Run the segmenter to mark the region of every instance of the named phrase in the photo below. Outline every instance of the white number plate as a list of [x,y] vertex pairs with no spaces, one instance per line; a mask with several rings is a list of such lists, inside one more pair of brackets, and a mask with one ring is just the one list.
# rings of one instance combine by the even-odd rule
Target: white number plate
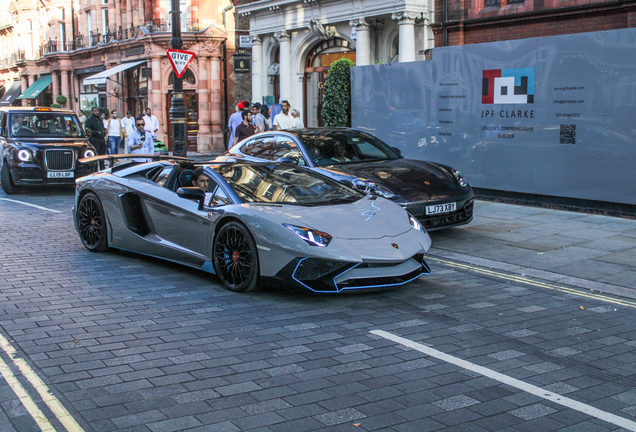
[[50,178],[73,178],[74,176],[74,172],[70,171],[68,172],[47,172],[47,177]]
[[452,212],[456,210],[456,204],[454,201],[453,203],[449,203],[437,205],[429,206],[426,207],[426,214],[429,215],[447,213]]

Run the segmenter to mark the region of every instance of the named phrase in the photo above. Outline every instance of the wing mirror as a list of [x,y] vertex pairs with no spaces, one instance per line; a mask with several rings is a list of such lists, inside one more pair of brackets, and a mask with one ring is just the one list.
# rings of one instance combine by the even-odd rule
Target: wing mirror
[[296,158],[288,157],[282,157],[277,160],[278,163],[288,163],[296,165],[298,165],[298,161]]
[[391,147],[393,151],[394,151],[399,155],[397,156],[402,156],[402,153],[400,149],[396,147]]
[[199,210],[203,210],[204,201],[206,195],[204,191],[197,187],[191,186],[193,187],[181,187],[177,189],[177,195],[182,198],[191,199],[195,200],[199,202]]

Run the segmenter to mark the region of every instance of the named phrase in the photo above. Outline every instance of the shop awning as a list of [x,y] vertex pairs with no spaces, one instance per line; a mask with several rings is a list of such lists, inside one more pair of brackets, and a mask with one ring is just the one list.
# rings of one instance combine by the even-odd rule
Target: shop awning
[[48,74],[47,75],[43,75],[24,91],[17,99],[31,99],[35,98],[45,89],[51,84],[52,80],[52,75]]
[[128,69],[146,62],[146,59],[141,61],[132,62],[128,63],[124,63],[91,76],[83,80],[83,85],[92,85],[105,84],[108,77]]
[[0,100],[0,106],[11,106],[13,102],[21,92],[21,83],[18,81],[14,81]]

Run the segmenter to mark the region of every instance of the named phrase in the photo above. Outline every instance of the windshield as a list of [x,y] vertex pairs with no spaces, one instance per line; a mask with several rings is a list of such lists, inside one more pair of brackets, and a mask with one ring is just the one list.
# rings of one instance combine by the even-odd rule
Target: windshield
[[32,112],[26,113],[11,113],[9,120],[11,125],[10,130],[11,137],[18,138],[22,137],[39,138],[70,138],[83,137],[84,135],[77,116],[73,113]]
[[303,168],[287,164],[273,165],[238,165],[229,165],[217,166],[213,168],[221,174],[244,202],[257,203],[279,203],[301,205],[323,205],[349,203],[361,199],[364,195],[342,184]]
[[347,130],[337,131],[318,130],[307,133],[299,133],[298,136],[305,146],[308,153],[317,166],[336,165],[367,160],[375,160],[398,159],[399,155],[386,144],[373,136],[363,132]]

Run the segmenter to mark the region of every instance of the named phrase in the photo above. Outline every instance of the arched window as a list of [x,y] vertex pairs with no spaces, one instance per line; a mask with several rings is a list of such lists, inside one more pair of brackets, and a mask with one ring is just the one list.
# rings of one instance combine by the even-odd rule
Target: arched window
[[[183,76],[181,78],[184,83],[189,83],[187,84],[195,85],[196,83],[196,79],[193,73],[190,69],[187,69]],[[174,72],[171,72],[168,83],[169,85],[173,85],[174,77]]]

